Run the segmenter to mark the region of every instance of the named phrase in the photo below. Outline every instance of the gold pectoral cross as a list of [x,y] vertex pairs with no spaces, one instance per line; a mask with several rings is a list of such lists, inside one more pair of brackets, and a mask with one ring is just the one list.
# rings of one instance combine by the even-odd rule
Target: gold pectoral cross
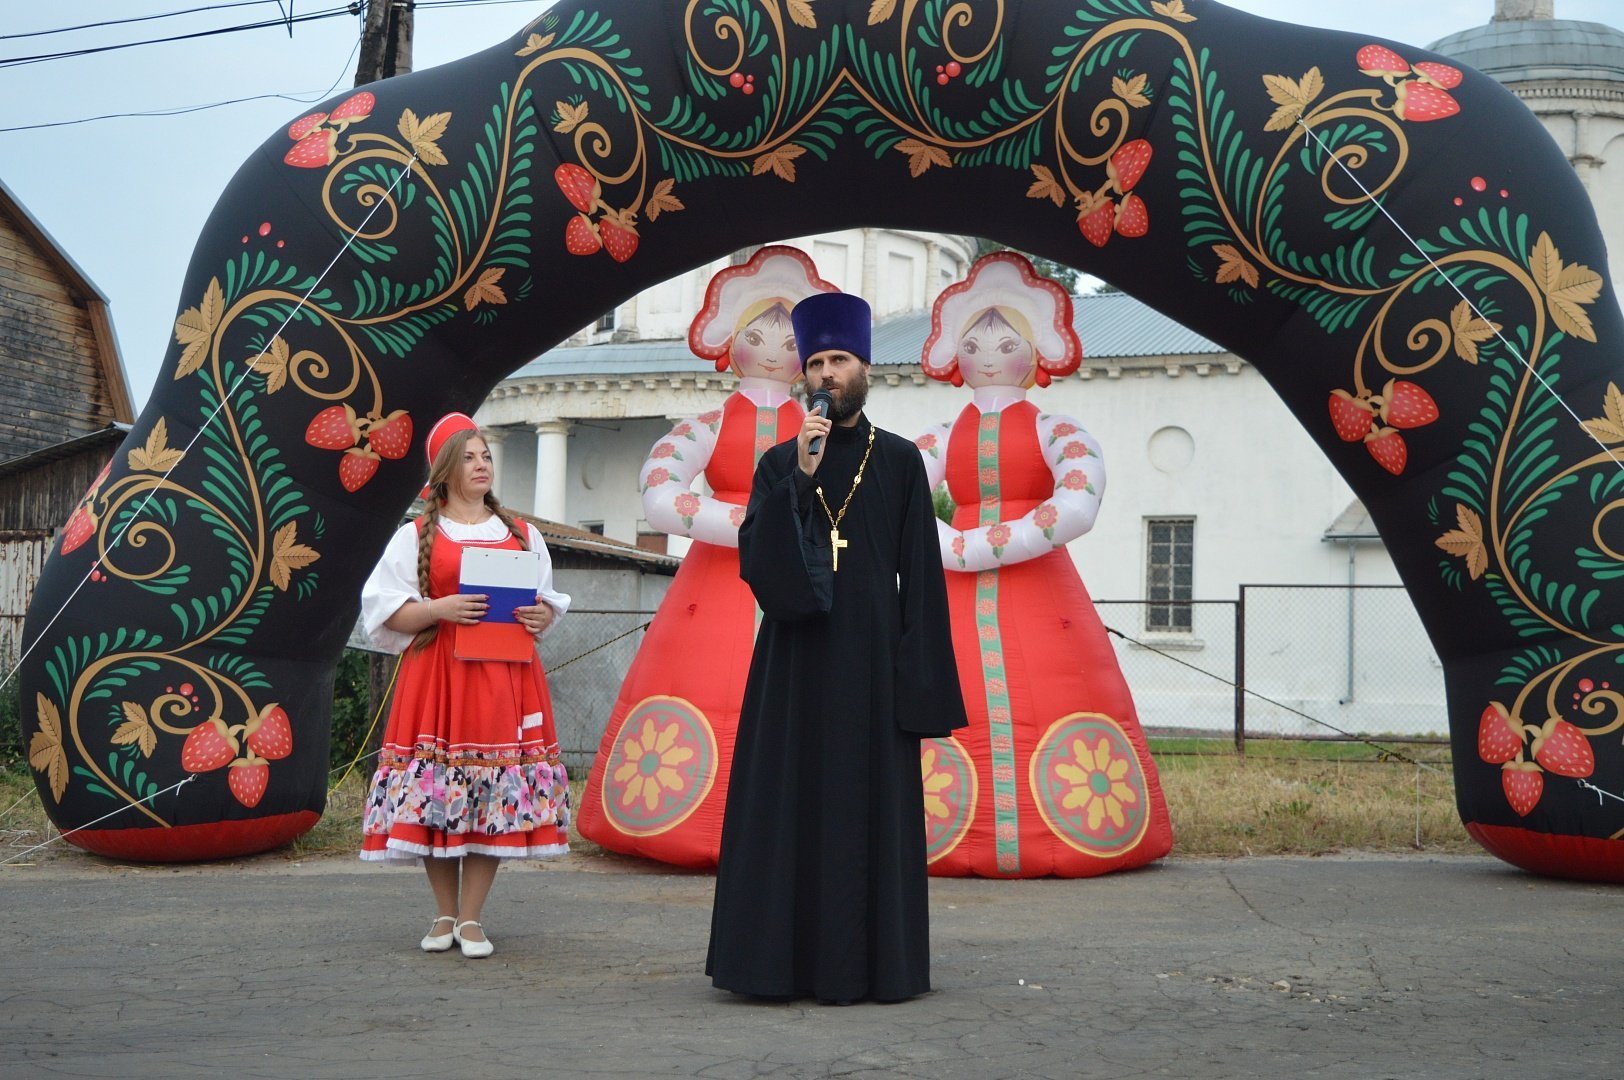
[[831,528],[831,544],[833,556],[833,564],[832,569],[838,572],[839,554],[840,550],[849,546],[848,542],[841,538],[838,528]]

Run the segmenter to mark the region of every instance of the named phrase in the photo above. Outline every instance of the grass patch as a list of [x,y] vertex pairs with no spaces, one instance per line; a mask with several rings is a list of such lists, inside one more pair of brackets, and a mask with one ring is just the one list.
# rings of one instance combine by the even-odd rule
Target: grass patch
[[[1323,741],[1249,740],[1245,757],[1235,756],[1231,743],[1209,739],[1151,739],[1175,835],[1174,856],[1317,855],[1353,851],[1465,854],[1481,850],[1466,834],[1456,812],[1447,745],[1402,745],[1399,752],[1431,769],[1387,758],[1367,744]],[[370,772],[363,764],[329,794],[327,810],[319,824],[279,853],[283,858],[355,857]],[[0,767],[0,862],[57,833],[47,819],[26,766]],[[67,843],[58,843],[27,857],[32,862],[78,852]],[[602,854],[602,848],[572,834],[572,852],[588,857]],[[584,776],[571,782],[573,806],[581,807]]]
[[1317,855],[1345,851],[1422,851],[1435,854],[1476,853],[1482,850],[1468,836],[1457,814],[1447,745],[1406,745],[1395,748],[1416,764],[1398,760],[1362,742],[1248,740],[1245,757],[1235,755],[1231,744],[1219,740],[1155,739],[1150,740],[1169,807],[1177,854],[1196,856]]
[[[27,765],[0,765],[0,862],[14,858],[24,851],[56,835],[57,831],[46,816]],[[66,844],[56,844],[29,855],[25,861],[33,862],[57,853]]]

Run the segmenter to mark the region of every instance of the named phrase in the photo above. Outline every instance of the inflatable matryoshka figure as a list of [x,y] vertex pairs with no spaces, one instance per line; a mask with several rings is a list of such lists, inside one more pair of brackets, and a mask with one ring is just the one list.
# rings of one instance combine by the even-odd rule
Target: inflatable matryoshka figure
[[951,524],[939,523],[956,657],[970,725],[950,738],[922,742],[929,868],[938,876],[1091,876],[1142,865],[1170,851],[1171,833],[1165,801],[1117,658],[1065,545],[1091,529],[1104,491],[1105,473],[1098,443],[1072,417],[1042,412],[1026,398],[1031,387],[1074,372],[1082,361],[1069,295],[1014,252],[985,256],[937,299],[921,365],[931,377],[970,387],[975,397],[953,422],[935,426],[917,440],[933,488],[945,481],[956,509]]
[[[802,373],[789,313],[800,298],[836,287],[819,277],[809,256],[790,246],[767,246],[742,265],[721,270],[709,283],[703,308],[690,325],[689,344],[694,353],[736,373],[740,385],[716,410],[679,423],[653,446],[640,475],[645,518],[658,529],[694,540],[622,684],[587,782],[579,818],[580,833],[608,849],[694,868],[715,867],[738,716],[758,623],[754,597],[739,575],[738,542],[756,462],[765,450],[799,432],[805,409],[791,394]],[[702,473],[711,493],[690,490]]]

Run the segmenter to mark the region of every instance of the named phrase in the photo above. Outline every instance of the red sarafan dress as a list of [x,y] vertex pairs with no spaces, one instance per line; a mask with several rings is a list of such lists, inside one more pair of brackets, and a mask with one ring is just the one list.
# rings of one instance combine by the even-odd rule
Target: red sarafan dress
[[[478,854],[505,858],[550,857],[568,851],[569,796],[566,771],[561,761],[551,700],[540,656],[526,664],[456,658],[454,627],[443,622],[434,640],[420,652],[407,647],[394,690],[393,703],[365,809],[361,859],[379,861]],[[375,641],[402,648],[411,639],[379,627],[404,601],[416,598],[417,523],[405,525],[388,546],[363,595],[363,617]],[[520,549],[522,545],[497,518],[470,527],[441,519],[431,556],[429,599],[457,593],[462,552],[469,547]],[[539,534],[527,525],[530,549],[544,553],[537,595],[562,615],[570,599],[552,589],[550,558]]]
[[[579,824],[582,835],[611,850],[693,868],[713,868],[718,862],[723,815],[741,703],[754,645],[758,614],[753,594],[739,576],[738,547],[695,539],[658,609],[624,681],[598,749],[582,799]],[[741,391],[727,397],[721,410],[683,423],[657,444],[643,472],[653,497],[671,503],[696,537],[708,534],[693,524],[704,513],[730,523],[734,536],[748,501],[756,462],[766,449],[799,433],[805,410],[791,397],[774,406],[758,405]],[[704,498],[686,489],[709,445],[703,472],[713,494]]]
[[[1172,833],[1158,776],[1115,654],[1071,557],[1062,545],[1036,557],[977,572],[960,572],[948,561],[947,582],[956,660],[970,724],[952,737],[922,742],[929,869],[933,875],[1003,877],[1092,876],[1142,865],[1168,854]],[[1067,488],[1082,490],[1086,477],[1069,464],[1097,455],[1063,417],[1040,416],[1036,406],[1025,400],[990,413],[968,405],[946,434],[945,475],[955,507],[954,529],[987,528],[996,552],[1019,540],[1015,530],[1050,529]],[[919,443],[928,454],[940,440],[926,436]]]

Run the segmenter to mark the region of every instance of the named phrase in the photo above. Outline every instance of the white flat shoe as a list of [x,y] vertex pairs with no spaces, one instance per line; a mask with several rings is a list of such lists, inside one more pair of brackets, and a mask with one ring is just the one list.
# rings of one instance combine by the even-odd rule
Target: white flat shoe
[[473,926],[484,930],[480,922],[468,920],[454,924],[452,934],[455,939],[460,946],[463,956],[469,958],[482,958],[490,956],[494,951],[494,944],[487,938],[480,941],[471,941],[461,935],[461,928],[468,926]]
[[[455,916],[447,915],[441,915],[431,924],[430,931],[421,939],[420,946],[424,952],[441,952],[450,950],[455,942]],[[442,923],[452,923],[452,930],[443,934],[434,934],[434,929]]]

